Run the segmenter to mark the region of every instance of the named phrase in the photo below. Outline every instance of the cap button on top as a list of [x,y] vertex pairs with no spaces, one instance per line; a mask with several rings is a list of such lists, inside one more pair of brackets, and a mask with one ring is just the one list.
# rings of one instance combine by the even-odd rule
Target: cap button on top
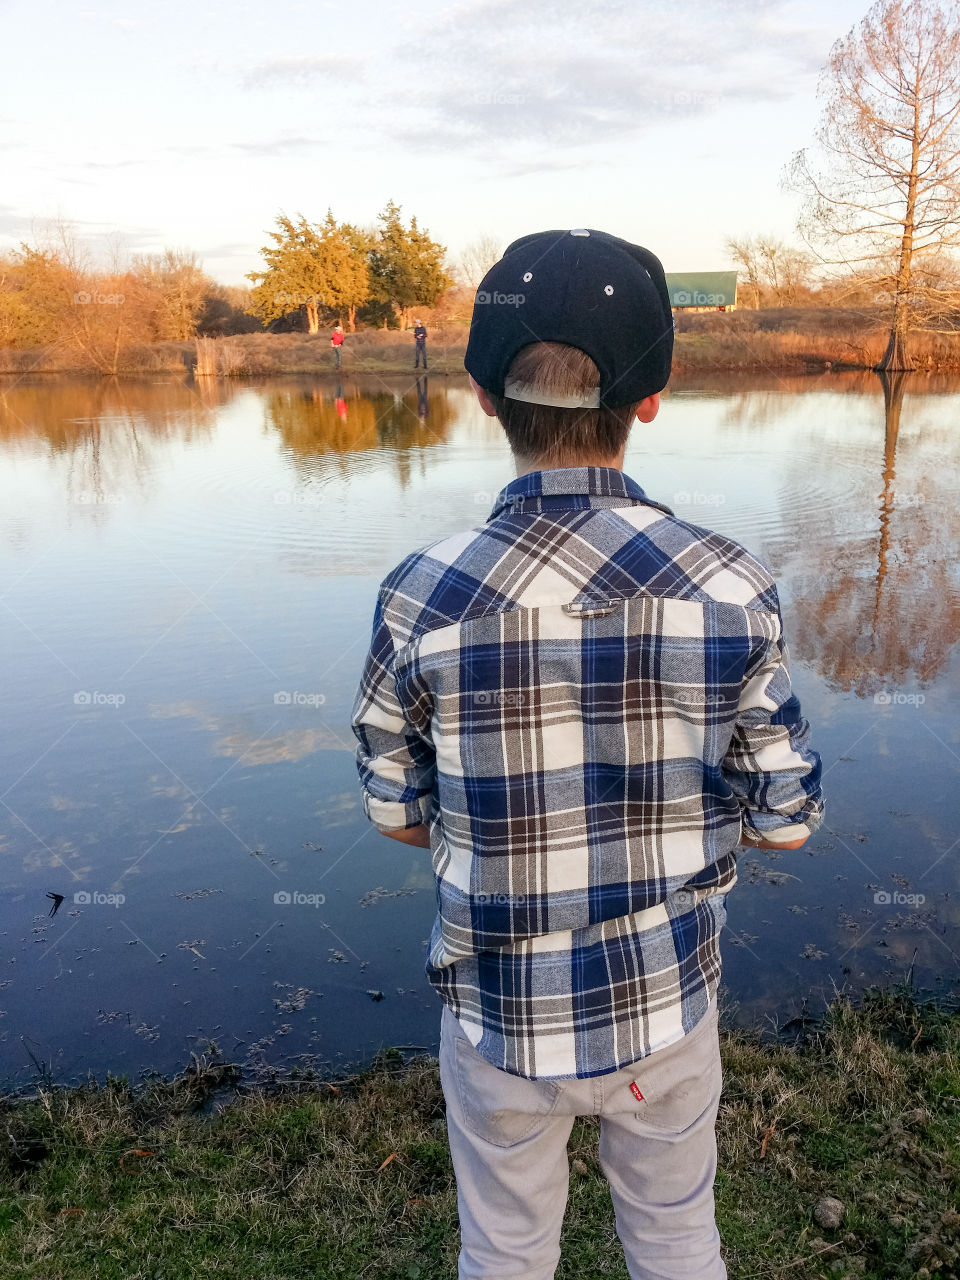
[[586,237],[590,235],[589,229],[582,228],[570,229],[569,234],[573,236]]

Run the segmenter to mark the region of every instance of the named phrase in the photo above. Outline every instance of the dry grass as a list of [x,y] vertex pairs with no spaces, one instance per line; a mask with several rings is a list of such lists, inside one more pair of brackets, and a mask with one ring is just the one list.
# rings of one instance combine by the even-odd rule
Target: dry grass
[[[888,339],[880,316],[874,311],[774,309],[678,316],[673,372],[680,376],[714,371],[802,373],[827,369],[871,369],[880,361]],[[128,376],[183,372],[194,367],[197,377],[265,376],[333,371],[335,363],[326,330],[317,335],[257,333],[124,349],[120,372]],[[367,330],[347,335],[342,351],[343,372],[412,372],[415,350],[412,333],[393,330]],[[0,348],[0,373],[90,373],[78,351],[53,347],[45,350],[21,351]],[[911,339],[910,349],[920,372],[960,371],[960,334],[916,334]],[[467,327],[451,322],[431,327],[428,340],[429,373],[462,373]]]
[[[456,1204],[436,1061],[421,1057],[405,1064],[394,1050],[361,1075],[336,1083],[293,1080],[275,1091],[239,1086],[235,1069],[216,1060],[196,1059],[182,1078],[131,1091],[121,1080],[74,1090],[42,1089],[34,1100],[5,1103],[4,1199],[0,1208],[0,1274],[39,1280],[145,1280],[214,1275],[220,1280],[299,1280],[314,1276],[332,1280],[448,1280],[456,1271]],[[725,1087],[719,1122],[718,1218],[731,1280],[823,1280],[847,1276],[875,1280],[957,1275],[960,1252],[960,1019],[899,994],[871,995],[857,1011],[841,1001],[802,1044],[766,1043],[755,1034],[724,1034]],[[571,1187],[557,1280],[626,1276],[607,1190],[596,1156],[597,1122],[578,1120],[570,1143]],[[844,1202],[844,1218],[836,1231],[817,1226],[813,1207],[827,1194]],[[212,1104],[226,1092],[231,1100],[218,1111]]]

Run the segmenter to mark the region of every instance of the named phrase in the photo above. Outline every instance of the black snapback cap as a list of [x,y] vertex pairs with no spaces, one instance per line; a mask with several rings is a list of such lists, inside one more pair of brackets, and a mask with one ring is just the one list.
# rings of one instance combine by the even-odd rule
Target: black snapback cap
[[[494,395],[563,407],[620,407],[635,403],[664,388],[669,379],[674,339],[672,312],[662,264],[651,251],[599,230],[581,228],[533,233],[513,241],[483,279],[477,291],[464,364],[479,385]],[[549,398],[528,386],[506,380],[510,365],[521,347],[540,342],[556,342],[582,350],[592,358],[600,373],[600,387],[591,395],[573,399]]]

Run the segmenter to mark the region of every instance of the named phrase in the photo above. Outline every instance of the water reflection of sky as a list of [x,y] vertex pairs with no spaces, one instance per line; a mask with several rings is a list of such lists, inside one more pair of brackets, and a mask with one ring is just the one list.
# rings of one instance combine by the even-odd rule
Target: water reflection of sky
[[[360,815],[348,718],[379,580],[407,550],[485,519],[495,494],[511,475],[505,442],[458,382],[433,378],[426,419],[413,383],[397,379],[345,384],[339,405],[334,384],[287,380],[257,386],[19,385],[0,395],[0,634],[4,652],[0,904],[4,965],[0,980],[0,1072],[7,1081],[29,1078],[32,1055],[60,1075],[176,1068],[210,1040],[249,1064],[355,1061],[383,1043],[437,1045],[439,1005],[421,970],[435,902],[427,854],[379,838]],[[653,497],[748,544],[779,576],[797,684],[825,762],[828,826],[799,854],[743,854],[724,949],[727,996],[744,1017],[789,1016],[833,990],[913,974],[921,985],[944,992],[958,979],[956,798],[960,759],[956,641],[960,627],[956,433],[960,386],[914,379],[887,404],[873,375],[814,380],[723,380],[675,387],[656,422],[636,431],[625,466]],[[322,906],[275,903],[282,891],[325,895]],[[76,893],[124,894],[123,905],[73,902]],[[46,916],[48,889],[67,896],[55,918]]]

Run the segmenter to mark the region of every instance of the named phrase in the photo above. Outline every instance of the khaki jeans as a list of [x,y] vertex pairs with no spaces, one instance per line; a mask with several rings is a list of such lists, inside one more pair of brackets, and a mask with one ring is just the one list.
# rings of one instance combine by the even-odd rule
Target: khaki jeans
[[[713,1186],[716,1170],[715,1123],[722,1083],[715,1000],[700,1023],[681,1040],[621,1070],[587,1079],[527,1079],[500,1070],[479,1055],[446,1005],[441,1014],[440,1073],[447,1109],[448,1137],[457,1184],[461,1237],[458,1280],[552,1280],[560,1255],[559,1241],[569,1185],[567,1144],[576,1115],[600,1116],[599,1160],[610,1187],[619,1235],[631,1280],[726,1280],[714,1212]],[[631,1082],[643,1093],[642,1102],[634,1096]]]

